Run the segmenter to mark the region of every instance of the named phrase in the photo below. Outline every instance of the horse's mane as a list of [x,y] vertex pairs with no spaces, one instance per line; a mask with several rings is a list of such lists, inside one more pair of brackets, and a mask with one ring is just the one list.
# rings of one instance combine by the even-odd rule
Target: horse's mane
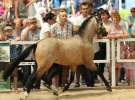
[[93,16],[91,16],[87,18],[81,25],[78,31],[78,33],[81,37],[84,33],[83,32],[85,28],[89,22],[89,20],[93,18]]

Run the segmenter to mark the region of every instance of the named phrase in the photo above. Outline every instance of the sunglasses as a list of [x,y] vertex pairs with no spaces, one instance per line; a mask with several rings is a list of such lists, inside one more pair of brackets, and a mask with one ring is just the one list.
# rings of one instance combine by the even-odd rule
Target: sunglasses
[[131,11],[131,12],[135,12],[135,11]]

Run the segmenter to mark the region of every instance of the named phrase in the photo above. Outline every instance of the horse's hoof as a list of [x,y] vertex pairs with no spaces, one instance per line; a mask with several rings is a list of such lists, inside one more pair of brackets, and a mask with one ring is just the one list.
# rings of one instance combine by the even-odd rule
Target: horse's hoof
[[28,93],[26,92],[25,91],[23,95],[21,95],[20,100],[26,100],[28,96]]
[[52,85],[51,88],[53,92],[54,95],[58,96],[58,88]]
[[56,90],[55,92],[54,90],[53,95],[58,96],[59,94]]
[[60,94],[63,93],[63,89],[61,89],[63,88],[59,89],[58,93]]
[[65,85],[64,89],[63,87],[63,92],[67,91],[69,89],[69,85]]
[[106,90],[110,92],[112,92],[112,90],[111,86],[107,86],[109,87],[106,87]]
[[45,83],[44,82],[44,86],[48,88],[46,89],[52,90],[50,85],[49,85]]

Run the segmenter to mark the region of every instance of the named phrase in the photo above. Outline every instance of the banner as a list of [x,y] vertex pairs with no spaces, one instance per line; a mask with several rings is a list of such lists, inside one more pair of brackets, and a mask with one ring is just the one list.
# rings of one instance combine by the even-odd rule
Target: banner
[[0,42],[0,62],[10,62],[10,44],[6,42],[4,43],[5,42]]

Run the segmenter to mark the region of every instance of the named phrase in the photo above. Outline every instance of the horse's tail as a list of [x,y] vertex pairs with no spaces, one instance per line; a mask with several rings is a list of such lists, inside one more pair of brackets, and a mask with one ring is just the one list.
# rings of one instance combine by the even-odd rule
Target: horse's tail
[[3,74],[3,79],[6,80],[7,80],[10,75],[11,75],[14,70],[19,64],[22,60],[23,60],[29,55],[32,50],[35,51],[36,47],[37,47],[37,43],[31,45],[27,48],[17,57],[16,58],[5,70]]

